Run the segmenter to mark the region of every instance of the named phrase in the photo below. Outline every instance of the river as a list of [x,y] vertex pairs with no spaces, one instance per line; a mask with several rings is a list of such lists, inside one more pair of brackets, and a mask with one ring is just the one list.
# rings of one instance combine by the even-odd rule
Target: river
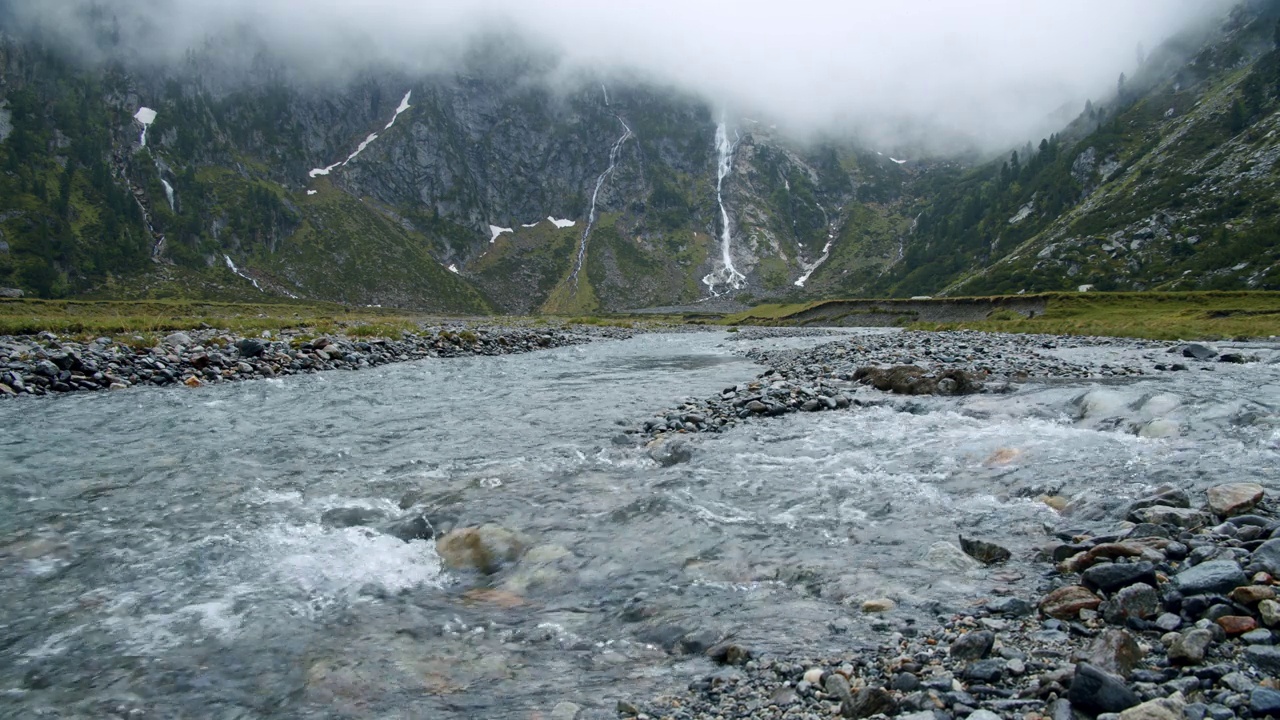
[[[4,717],[424,717],[546,718],[562,700],[580,704],[585,717],[614,717],[615,701],[677,688],[712,669],[709,661],[669,650],[731,635],[759,652],[822,652],[909,628],[993,594],[1030,592],[1037,578],[1027,558],[1051,530],[1113,521],[1117,505],[1164,482],[1196,490],[1223,481],[1252,481],[1280,491],[1280,349],[1254,345],[1264,362],[1131,380],[1029,382],[1012,394],[923,399],[751,422],[730,432],[694,438],[692,460],[664,468],[618,434],[687,396],[708,396],[760,372],[724,334],[652,335],[509,357],[438,360],[195,389],[148,389],[0,403],[0,710]],[[446,571],[429,541],[404,542],[366,528],[326,528],[319,519],[327,509],[364,506],[395,516],[407,491],[466,526],[494,522],[527,535],[535,547],[521,562],[488,579]],[[1014,550],[1015,561],[994,569],[967,569],[930,549],[963,533],[999,542]],[[886,616],[860,613],[862,600],[891,597],[900,607]],[[1143,438],[1127,430],[1157,419],[1177,431]],[[1038,499],[1043,494],[1074,499],[1065,518]],[[828,337],[755,342],[803,347]]]

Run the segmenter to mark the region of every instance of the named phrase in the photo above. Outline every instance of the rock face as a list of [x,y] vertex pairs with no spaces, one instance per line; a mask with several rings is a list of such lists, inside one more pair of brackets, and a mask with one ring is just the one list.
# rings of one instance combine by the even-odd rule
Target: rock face
[[436,548],[446,567],[455,570],[467,570],[478,571],[484,574],[493,574],[519,559],[529,545],[523,536],[494,524],[453,530],[437,540]]

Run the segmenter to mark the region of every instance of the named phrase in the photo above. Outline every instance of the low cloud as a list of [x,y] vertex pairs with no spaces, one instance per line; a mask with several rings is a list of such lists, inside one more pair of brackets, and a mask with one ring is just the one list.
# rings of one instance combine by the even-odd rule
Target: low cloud
[[118,39],[126,55],[142,63],[177,63],[190,49],[240,52],[244,38],[253,38],[297,68],[326,78],[393,63],[411,72],[447,68],[467,52],[485,54],[485,38],[519,37],[558,56],[561,70],[614,74],[631,73],[698,93],[714,105],[769,118],[795,134],[855,133],[888,149],[910,145],[929,135],[991,148],[1032,140],[1053,129],[1055,114],[1113,92],[1118,74],[1135,69],[1139,44],[1151,49],[1173,34],[1218,15],[1230,4],[1225,0],[965,0],[742,1],[648,0],[643,3],[585,3],[580,0],[241,0],[43,0],[10,0],[21,27],[42,27],[91,55],[107,33]]

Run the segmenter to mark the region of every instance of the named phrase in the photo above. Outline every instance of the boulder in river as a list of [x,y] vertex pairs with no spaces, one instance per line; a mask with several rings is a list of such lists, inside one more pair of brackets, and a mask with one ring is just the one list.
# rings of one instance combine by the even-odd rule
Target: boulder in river
[[960,536],[959,540],[961,549],[968,555],[986,565],[1007,561],[1011,556],[1010,551],[996,544],[980,540],[970,539]]
[[495,524],[486,524],[481,526],[456,529],[437,539],[437,550],[446,567],[455,570],[475,570],[485,574],[495,574],[511,563],[517,561],[528,547],[528,542],[522,535]]
[[689,461],[693,454],[691,446],[683,440],[659,440],[650,447],[648,453],[650,458],[664,467],[668,467]]
[[1237,563],[1229,560],[1215,560],[1196,565],[1180,572],[1173,578],[1175,586],[1185,596],[1210,593],[1229,593],[1237,587],[1244,585],[1248,582],[1246,575]]

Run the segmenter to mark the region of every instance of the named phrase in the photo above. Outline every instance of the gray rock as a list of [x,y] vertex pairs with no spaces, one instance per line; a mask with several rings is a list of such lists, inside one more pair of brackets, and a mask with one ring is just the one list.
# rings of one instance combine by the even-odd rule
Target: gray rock
[[174,347],[181,346],[190,346],[194,344],[193,340],[188,334],[181,332],[175,332],[165,337],[164,342],[169,345]]
[[986,657],[990,652],[994,644],[995,636],[992,632],[984,630],[966,633],[958,638],[950,645],[949,652],[951,657],[960,660],[976,660]]
[[1123,588],[1117,592],[1104,607],[1104,616],[1107,621],[1114,624],[1124,624],[1129,618],[1144,619],[1154,616],[1160,610],[1160,602],[1158,594],[1154,587],[1145,583],[1138,583]]
[[321,517],[321,524],[326,527],[337,528],[359,527],[366,526],[385,520],[385,513],[378,510],[360,507],[347,507],[345,508],[335,508],[325,511]]
[[1257,717],[1280,717],[1280,691],[1267,688],[1256,688],[1251,692],[1249,702],[1250,712]]
[[1193,595],[1211,593],[1225,594],[1242,585],[1247,584],[1248,578],[1237,563],[1226,560],[1214,560],[1186,569],[1174,576],[1173,581],[1176,588],[1184,595]]
[[1140,646],[1130,633],[1121,629],[1112,628],[1107,630],[1094,640],[1086,650],[1084,659],[1090,664],[1110,673],[1128,678],[1137,664],[1142,660],[1143,654]]
[[960,536],[959,541],[961,549],[968,555],[986,565],[1007,561],[1011,556],[1010,551],[996,544],[976,539],[970,539]]
[[967,680],[984,684],[991,684],[999,681],[1005,671],[1006,661],[1001,658],[991,658],[970,663],[962,672],[962,676]]
[[260,356],[265,352],[266,346],[262,341],[252,338],[244,338],[237,341],[235,345],[241,356],[248,358],[255,358]]
[[1200,360],[1208,360],[1214,358],[1219,354],[1217,350],[1207,345],[1196,343],[1188,343],[1181,346],[1181,354],[1185,357]]
[[894,715],[897,710],[897,702],[889,692],[880,687],[868,687],[858,691],[852,698],[852,702],[846,705],[842,705],[841,712],[844,717],[853,718],[866,718],[877,714]]
[[53,378],[58,376],[60,369],[52,362],[48,360],[41,360],[34,364],[33,370],[36,374],[41,376]]
[[1163,613],[1155,620],[1155,624],[1158,628],[1167,632],[1177,630],[1182,624],[1182,620],[1179,615],[1171,613]]
[[1172,644],[1168,650],[1168,657],[1170,661],[1179,664],[1200,664],[1205,658],[1206,654],[1214,639],[1213,633],[1206,629],[1195,628],[1182,633]]
[[680,440],[670,440],[660,442],[649,449],[649,457],[664,467],[668,467],[689,461],[692,457],[692,449],[687,442]]
[[1078,663],[1072,683],[1068,691],[1068,698],[1072,707],[1094,715],[1101,713],[1117,713],[1139,704],[1141,700],[1121,679],[1087,663]]
[[1251,570],[1266,572],[1274,576],[1280,576],[1280,537],[1266,541],[1252,553],[1249,566]]
[[1245,647],[1242,655],[1245,660],[1264,672],[1274,676],[1280,676],[1280,647],[1275,646],[1254,645]]
[[1134,563],[1102,563],[1089,568],[1082,575],[1082,582],[1085,587],[1109,593],[1115,592],[1120,589],[1138,583],[1145,583],[1153,586],[1156,584],[1155,567],[1152,563],[1142,561]]

